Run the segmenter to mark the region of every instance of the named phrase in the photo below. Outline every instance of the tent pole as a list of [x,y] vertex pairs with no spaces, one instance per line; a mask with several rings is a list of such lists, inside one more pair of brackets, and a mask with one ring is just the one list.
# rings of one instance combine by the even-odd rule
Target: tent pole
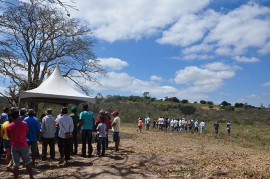
[[21,108],[20,107],[21,103],[21,99],[19,94],[18,105],[19,113],[20,115]]

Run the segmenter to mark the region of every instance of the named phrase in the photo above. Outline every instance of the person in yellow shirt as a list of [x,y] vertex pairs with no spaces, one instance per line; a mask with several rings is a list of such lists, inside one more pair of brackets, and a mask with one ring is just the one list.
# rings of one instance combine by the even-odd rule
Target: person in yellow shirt
[[3,123],[1,127],[1,137],[3,140],[3,145],[5,149],[6,153],[6,159],[5,159],[6,161],[7,169],[10,170],[12,169],[13,161],[12,163],[11,148],[11,142],[7,134],[7,132],[6,128],[10,123],[10,118],[9,120]]

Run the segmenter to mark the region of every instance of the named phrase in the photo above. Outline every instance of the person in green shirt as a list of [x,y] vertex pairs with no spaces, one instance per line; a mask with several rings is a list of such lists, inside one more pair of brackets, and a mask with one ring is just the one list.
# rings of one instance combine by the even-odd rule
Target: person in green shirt
[[82,140],[82,157],[86,157],[86,142],[88,145],[88,157],[92,157],[93,148],[92,145],[92,133],[94,128],[95,122],[95,118],[93,112],[88,109],[88,104],[83,104],[83,111],[80,113],[79,118],[80,118],[79,122],[79,126],[81,126],[81,128],[82,136],[81,134]]

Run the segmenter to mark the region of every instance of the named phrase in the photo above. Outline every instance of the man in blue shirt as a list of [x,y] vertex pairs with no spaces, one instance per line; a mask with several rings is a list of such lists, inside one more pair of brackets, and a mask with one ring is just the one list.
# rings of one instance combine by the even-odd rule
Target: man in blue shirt
[[93,150],[92,145],[92,133],[94,126],[95,122],[95,118],[93,112],[89,110],[88,109],[88,104],[84,104],[83,106],[83,110],[80,114],[79,126],[81,126],[82,132],[82,157],[86,157],[86,141],[88,145],[88,157],[91,157],[92,155]]
[[35,163],[36,156],[37,150],[37,144],[38,134],[41,128],[40,124],[39,123],[37,118],[35,116],[34,118],[35,112],[33,109],[29,109],[28,116],[24,120],[28,125],[27,140],[27,142],[31,150],[32,164],[34,167]]

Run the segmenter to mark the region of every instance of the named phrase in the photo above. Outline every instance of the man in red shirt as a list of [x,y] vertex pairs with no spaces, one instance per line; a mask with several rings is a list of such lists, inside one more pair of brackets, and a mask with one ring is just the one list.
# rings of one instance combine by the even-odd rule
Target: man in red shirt
[[18,108],[11,108],[10,111],[10,116],[13,122],[9,124],[6,129],[7,129],[7,133],[9,138],[10,138],[11,144],[11,149],[12,157],[14,165],[14,171],[13,169],[14,174],[14,178],[18,178],[19,170],[20,158],[21,156],[26,167],[28,173],[31,179],[33,178],[32,166],[31,165],[29,150],[28,145],[26,139],[26,135],[28,130],[28,126],[26,122],[22,121],[19,120],[19,112]]

